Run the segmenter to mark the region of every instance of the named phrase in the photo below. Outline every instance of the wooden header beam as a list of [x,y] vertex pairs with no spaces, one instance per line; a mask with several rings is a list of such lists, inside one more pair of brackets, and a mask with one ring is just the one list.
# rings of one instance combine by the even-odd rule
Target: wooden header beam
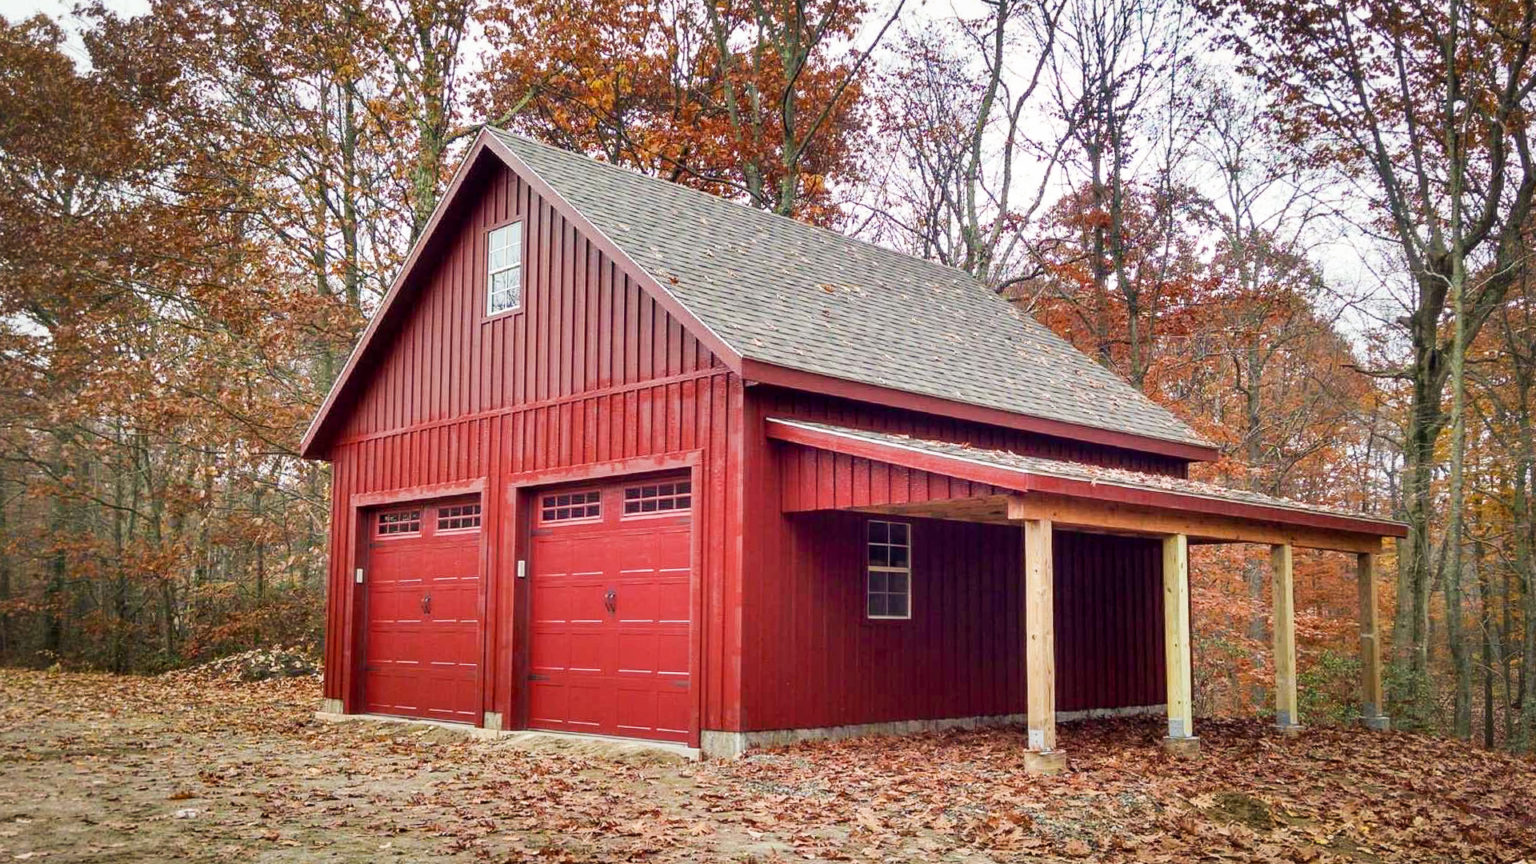
[[1378,554],[1382,548],[1382,537],[1301,526],[1276,524],[1218,515],[1173,512],[1109,502],[1096,501],[1037,493],[1009,497],[1008,515],[1011,520],[1050,520],[1062,529],[1110,533],[1126,533],[1150,536],[1186,535],[1191,543],[1208,542],[1235,542],[1290,546],[1356,553]]

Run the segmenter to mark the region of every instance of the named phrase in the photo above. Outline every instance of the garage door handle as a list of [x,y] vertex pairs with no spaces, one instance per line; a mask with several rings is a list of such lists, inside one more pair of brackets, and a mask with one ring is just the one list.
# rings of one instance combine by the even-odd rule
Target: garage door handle
[[422,614],[430,614],[431,608],[431,596],[429,592],[428,594],[423,595],[420,605]]
[[611,615],[616,612],[616,591],[611,589],[604,595],[604,606]]

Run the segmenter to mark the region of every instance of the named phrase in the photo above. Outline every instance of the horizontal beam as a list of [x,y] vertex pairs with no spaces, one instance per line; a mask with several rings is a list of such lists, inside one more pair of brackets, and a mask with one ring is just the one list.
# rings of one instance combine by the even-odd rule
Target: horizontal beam
[[858,506],[847,508],[854,511],[889,515],[1005,525],[1018,522],[1009,517],[1009,498],[1003,494],[968,498],[936,499],[919,502]]
[[1191,542],[1239,542],[1271,545],[1286,544],[1298,547],[1357,553],[1380,553],[1382,546],[1381,537],[1304,526],[1252,521],[1234,517],[1184,512],[1171,512],[1117,503],[1037,493],[1029,493],[1009,498],[1008,512],[1011,520],[1047,519],[1065,529],[1163,536],[1177,534],[1187,535]]

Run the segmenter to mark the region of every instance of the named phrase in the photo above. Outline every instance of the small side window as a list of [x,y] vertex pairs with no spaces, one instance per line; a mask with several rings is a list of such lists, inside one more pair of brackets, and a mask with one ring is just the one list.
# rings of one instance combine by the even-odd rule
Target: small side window
[[911,615],[911,544],[910,527],[906,522],[869,521],[867,531],[866,602],[868,619],[909,619]]
[[376,525],[376,532],[378,536],[396,536],[421,534],[422,513],[420,509],[378,513]]
[[521,223],[514,223],[489,231],[487,294],[487,316],[517,309],[521,301],[522,269],[521,254],[522,250]]

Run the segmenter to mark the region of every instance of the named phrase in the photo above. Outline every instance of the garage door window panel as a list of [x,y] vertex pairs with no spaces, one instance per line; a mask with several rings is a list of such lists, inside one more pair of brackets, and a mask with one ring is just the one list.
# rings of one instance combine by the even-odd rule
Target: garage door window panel
[[601,520],[601,494],[599,490],[582,490],[570,492],[550,493],[540,496],[540,524],[592,522]]
[[691,509],[691,480],[678,480],[666,482],[641,484],[628,487],[624,489],[624,518],[642,518],[652,516],[670,516]]
[[420,536],[422,527],[422,510],[418,509],[384,512],[379,513],[376,520],[376,535],[381,538]]
[[469,532],[478,531],[481,526],[481,505],[477,503],[469,504],[439,507],[437,513],[436,529],[438,533],[457,532]]

